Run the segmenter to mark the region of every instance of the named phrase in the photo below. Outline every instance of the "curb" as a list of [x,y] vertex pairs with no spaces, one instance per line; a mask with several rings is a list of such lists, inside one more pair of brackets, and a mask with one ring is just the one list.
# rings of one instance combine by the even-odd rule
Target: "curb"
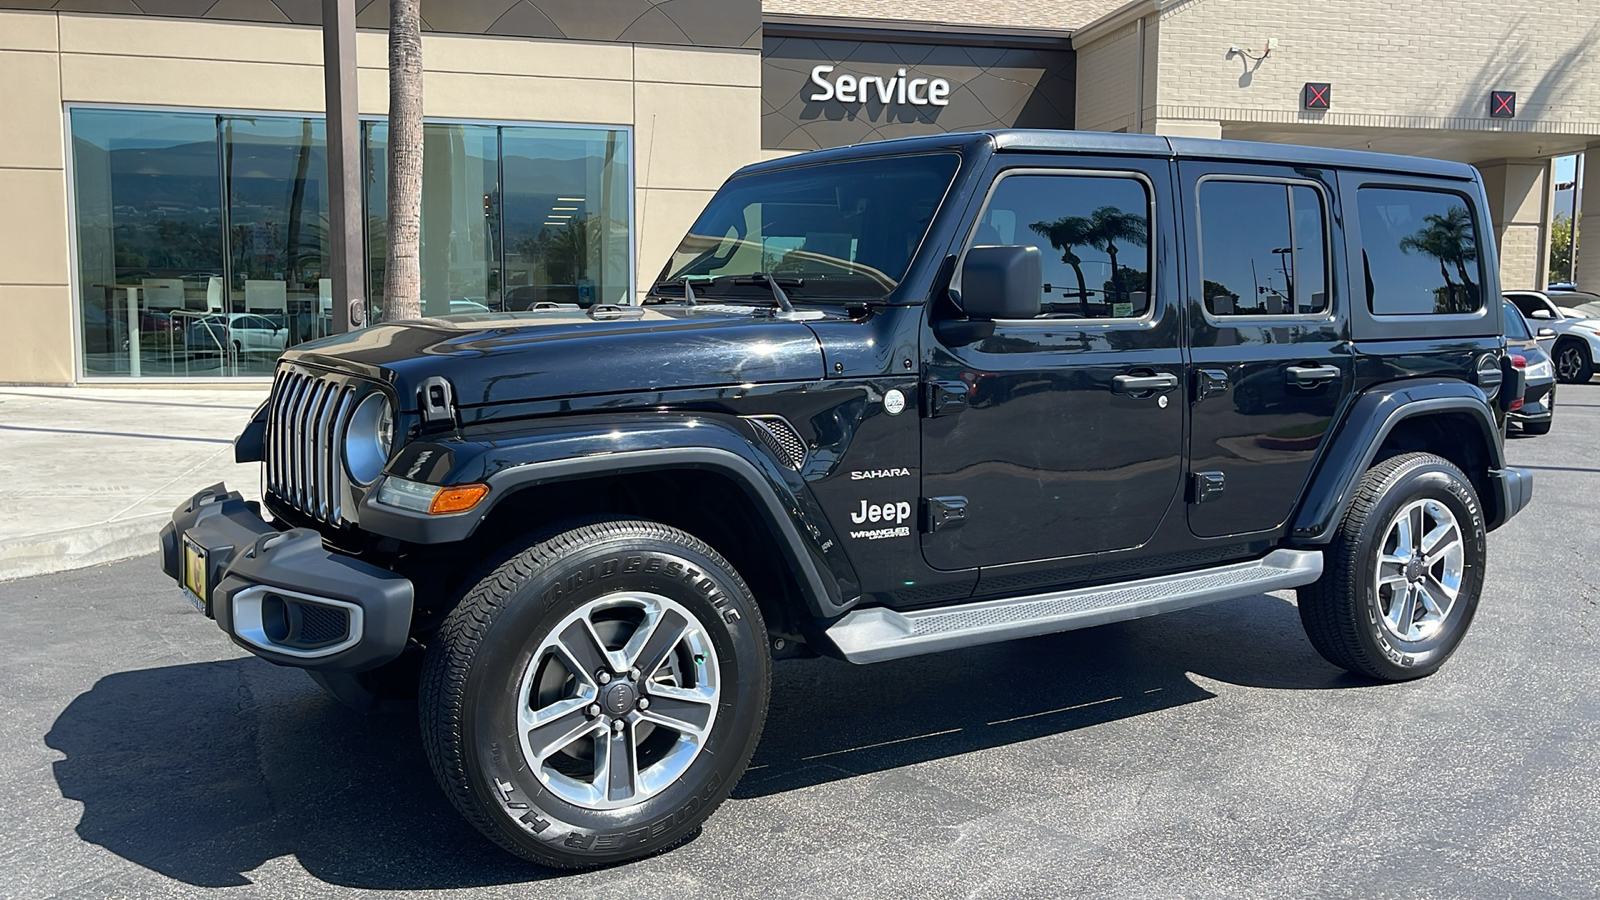
[[88,567],[150,554],[156,552],[159,528],[171,517],[167,514],[151,514],[128,519],[51,532],[0,542],[0,582]]

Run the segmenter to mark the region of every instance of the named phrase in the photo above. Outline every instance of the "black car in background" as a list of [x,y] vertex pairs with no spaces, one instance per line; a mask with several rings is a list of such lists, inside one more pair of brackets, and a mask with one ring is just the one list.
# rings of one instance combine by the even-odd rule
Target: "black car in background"
[[1508,422],[1517,425],[1526,435],[1545,435],[1551,430],[1556,393],[1556,379],[1551,357],[1536,339],[1527,321],[1511,301],[1505,300],[1504,319],[1508,353],[1513,354],[1513,365],[1520,359],[1525,372],[1526,386],[1521,403],[1513,405],[1507,415]]

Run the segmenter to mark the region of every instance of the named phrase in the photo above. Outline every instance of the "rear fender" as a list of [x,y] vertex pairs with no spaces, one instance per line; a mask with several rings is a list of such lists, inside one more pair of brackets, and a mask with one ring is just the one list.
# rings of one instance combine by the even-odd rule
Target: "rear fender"
[[645,416],[595,416],[544,423],[504,423],[470,430],[460,440],[409,443],[388,465],[385,477],[398,476],[439,486],[486,482],[491,489],[486,501],[467,513],[433,516],[396,509],[376,503],[377,490],[369,491],[361,504],[360,520],[365,530],[417,543],[435,544],[469,539],[496,507],[521,490],[539,485],[642,471],[707,470],[722,475],[741,488],[771,531],[812,614],[823,619],[842,614],[860,598],[858,581],[831,528],[799,474],[778,465],[741,431],[750,427],[733,416],[650,413]]
[[1402,422],[1424,416],[1464,416],[1476,426],[1470,431],[1482,445],[1476,448],[1487,462],[1487,472],[1467,472],[1478,486],[1489,528],[1499,527],[1515,510],[1498,494],[1505,465],[1500,427],[1485,395],[1475,386],[1458,380],[1429,378],[1379,385],[1366,391],[1352,403],[1334,439],[1321,458],[1297,509],[1289,537],[1297,545],[1325,544],[1331,540],[1352,499],[1359,479],[1375,461],[1386,440]]

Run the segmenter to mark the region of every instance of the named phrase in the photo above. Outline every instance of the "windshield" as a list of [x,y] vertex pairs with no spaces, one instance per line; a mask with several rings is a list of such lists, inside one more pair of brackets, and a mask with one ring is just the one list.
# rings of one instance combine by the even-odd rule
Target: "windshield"
[[695,291],[723,297],[735,293],[765,300],[771,295],[764,283],[750,284],[749,276],[765,273],[779,275],[785,291],[796,299],[871,299],[886,296],[902,279],[958,169],[960,157],[950,152],[823,164],[736,177],[716,194],[671,258],[664,281],[693,278]]
[[1551,291],[1548,295],[1557,306],[1575,310],[1587,318],[1600,318],[1600,295],[1582,291]]
[[1509,301],[1504,302],[1504,328],[1506,336],[1512,340],[1528,341],[1532,339],[1523,316],[1516,306]]

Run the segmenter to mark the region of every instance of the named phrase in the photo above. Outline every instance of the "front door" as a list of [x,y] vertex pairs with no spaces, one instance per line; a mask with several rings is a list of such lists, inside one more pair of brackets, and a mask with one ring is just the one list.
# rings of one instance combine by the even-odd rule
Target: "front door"
[[1126,161],[1073,160],[1072,167],[1041,168],[1031,159],[1026,167],[1001,169],[962,246],[1019,244],[1037,246],[1045,262],[1041,314],[1037,319],[996,321],[993,335],[971,340],[932,328],[924,341],[924,368],[927,390],[923,424],[923,493],[930,508],[922,538],[925,561],[935,568],[950,570],[1063,557],[1139,546],[1151,537],[1180,490],[1184,405],[1180,388],[1184,374],[1168,165],[1164,160],[1131,165]]
[[1189,324],[1193,370],[1191,453],[1192,482],[1187,516],[1194,535],[1211,536],[1267,531],[1283,525],[1290,513],[1334,415],[1353,384],[1352,357],[1339,267],[1329,236],[1336,195],[1332,171],[1185,162],[1179,165],[1184,204],[1196,213],[1188,236],[1191,297]]

